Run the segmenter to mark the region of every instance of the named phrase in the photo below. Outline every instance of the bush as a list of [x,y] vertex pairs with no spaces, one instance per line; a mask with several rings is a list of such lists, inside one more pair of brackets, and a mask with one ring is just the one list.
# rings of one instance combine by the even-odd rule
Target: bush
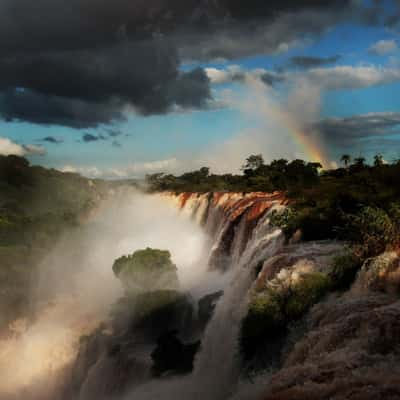
[[131,255],[122,257],[116,260],[112,267],[115,275],[123,282],[127,290],[140,293],[142,292],[167,289],[174,290],[178,288],[178,283],[177,268],[172,262],[170,252],[156,249],[147,248],[147,249],[137,251]]
[[281,302],[278,293],[272,290],[265,294],[258,295],[252,300],[249,306],[248,312],[242,323],[240,337],[240,345],[242,356],[247,360],[251,359],[255,354],[262,344],[279,336],[285,331],[285,319],[281,307]]
[[270,225],[280,228],[287,238],[291,237],[299,227],[298,214],[293,208],[288,207],[280,211],[275,210],[271,213],[270,220]]
[[349,250],[349,251],[334,258],[331,271],[329,275],[331,277],[332,285],[333,290],[347,290],[355,280],[357,273],[362,266],[363,260],[356,255],[353,251]]
[[315,272],[303,276],[295,283],[286,288],[274,289],[269,288],[264,292],[255,296],[249,306],[248,312],[242,323],[240,338],[240,345],[242,354],[246,360],[251,359],[264,344],[274,340],[285,335],[289,324],[296,321],[300,318],[316,303],[328,292],[331,287],[331,280],[326,274]]
[[315,272],[302,276],[299,281],[291,286],[288,291],[283,297],[283,304],[282,306],[285,317],[288,322],[295,320],[301,317],[328,292],[331,287],[331,280],[326,274]]
[[376,256],[392,246],[398,241],[399,228],[392,220],[388,213],[382,209],[368,206],[361,209],[359,213],[355,215],[351,215],[347,217],[347,224],[345,237],[357,246],[359,255],[364,258]]

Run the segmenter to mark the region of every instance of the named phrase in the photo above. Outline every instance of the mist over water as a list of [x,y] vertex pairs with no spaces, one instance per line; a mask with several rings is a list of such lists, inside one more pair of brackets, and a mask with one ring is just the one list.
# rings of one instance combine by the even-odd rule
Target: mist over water
[[[45,399],[47,394],[43,394],[43,384],[38,394],[31,386],[45,380],[49,393],[52,379],[56,380],[58,373],[75,358],[80,335],[90,333],[100,322],[106,320],[111,306],[122,294],[122,286],[112,273],[112,265],[114,260],[122,255],[131,254],[138,249],[149,247],[167,249],[171,252],[173,262],[177,265],[182,290],[201,294],[209,284],[203,279],[207,264],[207,237],[200,227],[186,216],[180,214],[178,209],[158,196],[150,196],[128,190],[116,194],[99,208],[93,218],[79,229],[66,233],[51,253],[43,260],[39,282],[32,294],[33,319],[16,321],[11,328],[12,335],[0,341],[0,398],[20,399],[23,392],[24,399]],[[218,286],[214,275],[212,281],[214,286]]]
[[[224,216],[216,210],[207,210],[208,197],[203,195],[188,202],[182,211],[174,199],[158,195],[146,195],[129,189],[117,193],[101,205],[88,222],[78,229],[67,233],[43,262],[39,282],[32,296],[34,318],[30,321],[16,321],[13,335],[0,343],[0,374],[7,378],[0,383],[0,399],[55,400],[59,383],[63,384],[65,371],[72,367],[79,348],[79,337],[92,333],[94,329],[109,318],[111,308],[123,294],[122,286],[113,274],[112,265],[116,258],[147,247],[170,250],[173,262],[178,266],[178,275],[182,292],[189,292],[195,303],[201,296],[223,289],[224,292],[203,335],[201,347],[194,361],[194,370],[190,375],[149,380],[131,389],[122,398],[106,400],[148,400],[199,399],[222,400],[230,398],[237,393],[240,376],[238,345],[240,323],[247,309],[248,293],[253,281],[253,272],[258,264],[274,254],[283,245],[281,232],[269,225],[269,215],[275,207],[272,202],[268,212],[258,220],[250,235],[246,234],[250,222],[245,211],[238,225],[229,227],[233,220]],[[232,227],[234,232],[234,248],[228,269],[225,273],[210,269],[209,260],[215,250],[224,243],[224,236]],[[82,391],[79,400],[96,400]],[[233,200],[228,196],[220,201],[228,202]]]

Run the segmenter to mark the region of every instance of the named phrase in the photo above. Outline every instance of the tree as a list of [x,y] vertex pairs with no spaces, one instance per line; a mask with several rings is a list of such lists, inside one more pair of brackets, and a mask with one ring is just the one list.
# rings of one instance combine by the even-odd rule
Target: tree
[[376,154],[374,157],[374,165],[375,167],[379,167],[383,165],[384,164],[383,157],[381,154]]
[[176,266],[172,262],[170,252],[157,249],[145,248],[147,249],[135,251],[132,255],[121,257],[115,261],[112,268],[115,276],[121,280],[128,292],[135,293],[146,292],[160,290],[176,290],[179,286]]
[[343,154],[341,158],[341,162],[343,162],[346,168],[347,168],[351,160],[351,156],[347,154]]
[[364,167],[365,165],[365,158],[361,156],[354,159],[354,165],[356,165],[358,167]]
[[249,170],[255,170],[259,168],[264,165],[264,160],[262,155],[260,154],[256,155],[251,155],[246,159],[246,163],[242,166],[242,170],[244,171]]
[[201,167],[199,171],[200,173],[200,174],[204,179],[209,177],[210,173],[210,168],[208,167],[202,167],[202,169]]

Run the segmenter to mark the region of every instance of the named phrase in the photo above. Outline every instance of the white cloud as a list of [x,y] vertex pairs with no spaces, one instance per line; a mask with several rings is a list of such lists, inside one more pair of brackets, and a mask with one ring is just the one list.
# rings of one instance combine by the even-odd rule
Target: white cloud
[[25,154],[34,155],[45,155],[47,152],[45,148],[44,147],[30,144],[26,145],[23,145],[23,148],[25,152]]
[[24,148],[20,145],[13,142],[9,139],[8,138],[0,137],[0,155],[17,155],[21,156],[25,154]]
[[175,172],[179,166],[179,161],[175,158],[170,158],[170,159],[151,161],[148,162],[134,163],[123,166],[110,168],[100,168],[96,166],[78,166],[66,165],[58,169],[62,172],[77,173],[90,178],[118,179],[142,177],[147,174],[158,172]]
[[276,72],[260,68],[249,70],[244,69],[238,65],[231,65],[227,67],[219,69],[217,68],[205,68],[205,72],[210,80],[211,84],[217,85],[235,82],[245,82],[250,79],[257,79],[262,81],[265,83],[271,84],[275,81],[279,81],[282,80],[282,75]]
[[3,156],[12,155],[22,156],[29,155],[46,155],[46,150],[42,146],[30,145],[31,144],[25,145],[21,145],[14,142],[8,138],[0,137],[0,155],[5,155]]
[[369,49],[369,52],[373,54],[379,55],[383,55],[395,52],[398,48],[397,44],[395,40],[380,40],[372,45]]
[[301,82],[302,85],[313,85],[325,90],[346,89],[354,89],[392,83],[400,80],[400,69],[397,65],[389,67],[370,65],[351,66],[347,65],[328,67],[320,67],[312,68],[306,71],[286,72],[280,73],[273,71],[260,68],[251,70],[245,70],[239,66],[234,65],[223,69],[213,68],[206,68],[205,70],[212,84],[217,85],[235,82],[240,82],[245,83],[250,80],[256,79],[270,85],[283,80],[295,85]]
[[391,68],[372,66],[334,66],[336,67],[324,68],[315,68],[308,71],[303,74],[294,74],[294,78],[298,78],[299,76],[303,76],[313,83],[324,89],[332,90],[339,89],[355,89],[391,83],[400,80],[400,68]]
[[88,177],[95,178],[100,178],[102,175],[102,171],[96,167],[92,166],[87,167],[83,166],[78,166],[66,165],[60,168],[59,167],[59,171],[66,173],[75,173],[83,175]]

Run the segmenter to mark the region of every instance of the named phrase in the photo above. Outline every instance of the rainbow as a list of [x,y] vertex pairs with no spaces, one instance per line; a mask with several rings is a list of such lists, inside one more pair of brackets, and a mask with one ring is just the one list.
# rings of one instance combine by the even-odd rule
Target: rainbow
[[304,152],[307,157],[309,161],[315,162],[319,162],[324,168],[330,168],[330,163],[329,159],[322,146],[311,135],[307,134],[304,130],[300,128],[298,122],[294,120],[290,117],[289,113],[279,110],[275,110],[278,114],[279,120],[282,125],[287,129],[288,133],[292,136],[294,140]]
[[[307,133],[298,121],[296,121],[287,109],[280,106],[277,102],[270,99],[265,92],[265,86],[255,79],[249,79],[250,86],[253,88],[258,96],[257,106],[257,110],[262,112],[263,116],[266,116],[278,122],[281,127],[284,127],[295,142],[303,151],[308,160],[314,162],[318,162],[325,168],[330,168],[330,161],[323,147],[316,139]],[[251,103],[254,104],[254,99]]]
[[290,134],[303,150],[307,156],[310,161],[314,162],[318,162],[325,168],[327,168],[331,165],[325,151],[313,138],[308,135],[303,131],[297,128],[298,129],[290,129]]

